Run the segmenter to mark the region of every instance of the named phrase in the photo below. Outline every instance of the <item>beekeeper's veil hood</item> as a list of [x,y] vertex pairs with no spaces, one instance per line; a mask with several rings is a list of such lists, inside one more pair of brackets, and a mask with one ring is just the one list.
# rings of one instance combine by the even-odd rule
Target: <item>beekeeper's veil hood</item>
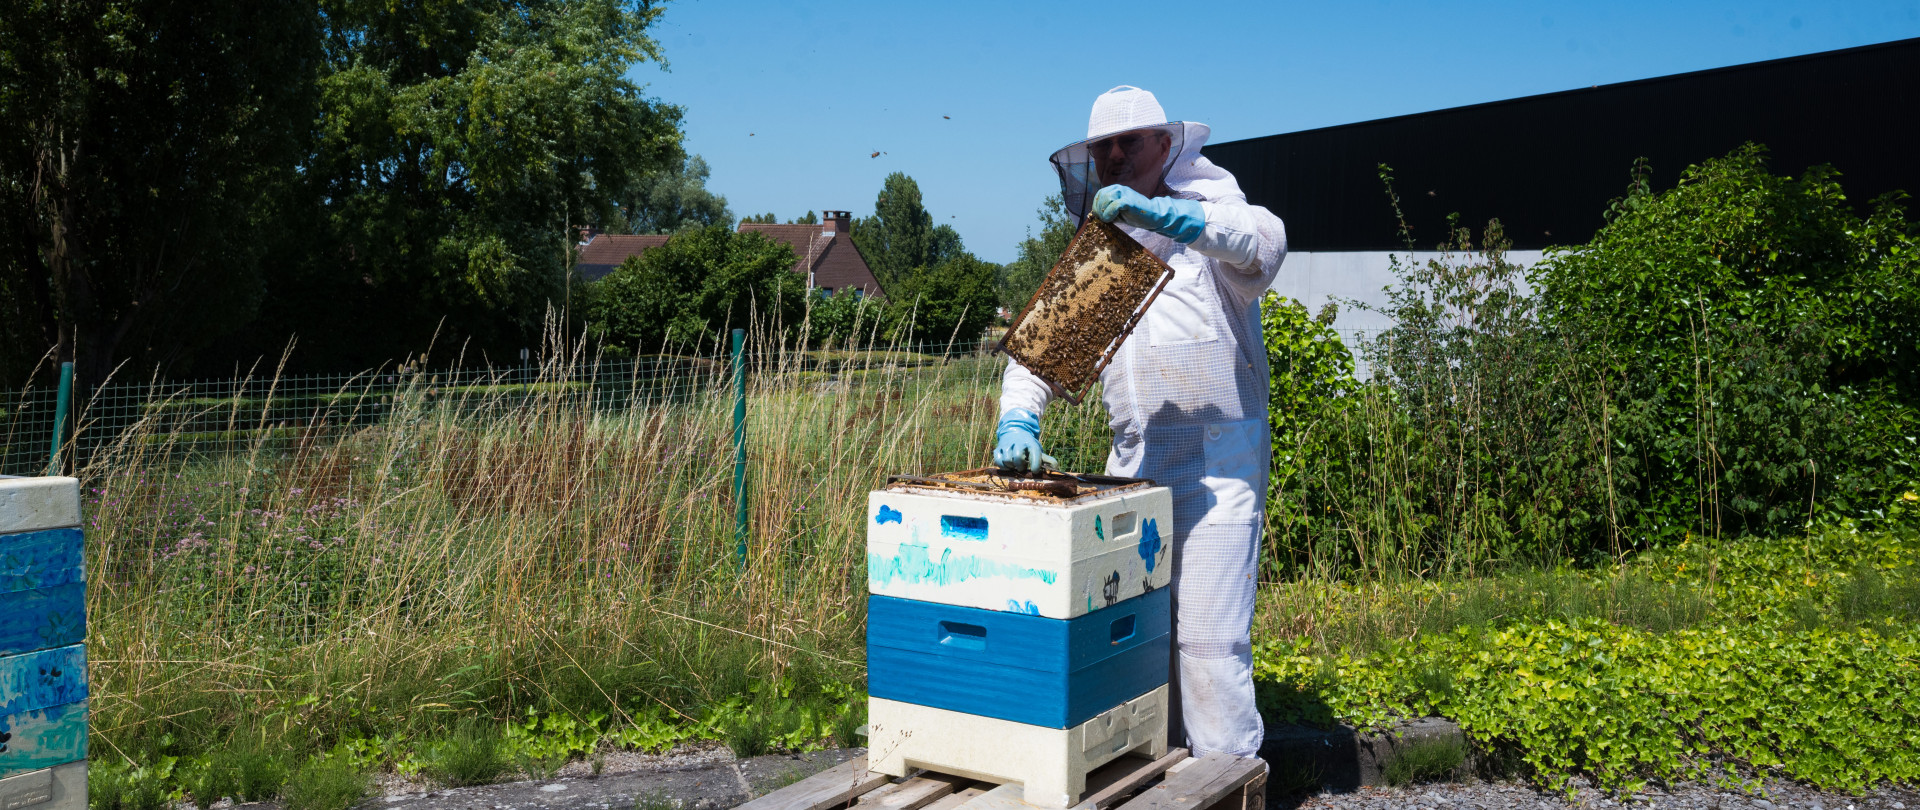
[[1157,131],[1166,134],[1170,141],[1165,162],[1159,169],[1161,179],[1177,196],[1214,201],[1229,197],[1244,197],[1232,177],[1199,154],[1210,133],[1210,127],[1196,122],[1169,122],[1159,102],[1151,92],[1123,84],[1102,94],[1093,102],[1087,137],[1056,151],[1050,159],[1060,177],[1064,206],[1075,219],[1084,219],[1090,201],[1102,184],[1093,160],[1094,144],[1127,132]]

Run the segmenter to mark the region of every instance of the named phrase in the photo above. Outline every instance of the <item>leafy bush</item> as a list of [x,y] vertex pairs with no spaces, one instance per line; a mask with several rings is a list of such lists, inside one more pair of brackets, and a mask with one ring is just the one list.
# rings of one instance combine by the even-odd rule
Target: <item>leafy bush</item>
[[1298,565],[1311,553],[1293,544],[1314,517],[1328,509],[1324,491],[1308,486],[1305,477],[1309,464],[1325,459],[1330,449],[1325,436],[1332,420],[1352,405],[1357,388],[1352,355],[1331,326],[1338,312],[1332,303],[1312,317],[1301,303],[1269,292],[1261,302],[1263,339],[1270,370],[1269,407],[1271,458],[1266,526],[1278,558]]
[[1864,219],[1851,213],[1830,170],[1816,168],[1799,180],[1769,175],[1757,147],[1689,168],[1677,188],[1655,193],[1640,176],[1590,245],[1553,251],[1527,275],[1506,260],[1506,241],[1496,220],[1476,243],[1456,223],[1434,259],[1393,263],[1398,281],[1378,308],[1396,325],[1358,347],[1374,375],[1365,385],[1344,384],[1338,338],[1298,307],[1268,306],[1265,319],[1275,445],[1268,542],[1279,570],[1334,574],[1462,574],[1518,564],[1594,563],[1632,549],[1677,544],[1689,537],[1786,536],[1824,515],[1861,513],[1913,479],[1920,410],[1912,358],[1920,349],[1920,282],[1912,227],[1899,207],[1883,198]]
[[1752,145],[1687,169],[1675,189],[1654,194],[1638,169],[1631,191],[1588,245],[1554,251],[1533,272],[1543,322],[1554,337],[1577,345],[1585,365],[1613,378],[1612,452],[1618,498],[1634,534],[1665,542],[1702,528],[1736,534],[1777,534],[1803,526],[1812,511],[1852,511],[1880,502],[1913,476],[1911,436],[1915,436],[1916,352],[1920,352],[1920,268],[1913,226],[1891,196],[1875,201],[1865,218],[1853,213],[1831,167],[1814,167],[1797,179],[1770,174],[1761,148]]
[[756,232],[738,233],[720,224],[681,232],[666,243],[627,260],[596,285],[590,301],[590,330],[608,343],[643,352],[658,351],[673,345],[711,339],[727,329],[748,326],[754,317],[767,325],[796,325],[802,312],[804,280],[790,269],[796,260],[791,249]]
[[830,296],[815,296],[806,313],[808,343],[813,346],[860,347],[892,344],[893,318],[887,299],[856,294],[853,290],[843,289]]

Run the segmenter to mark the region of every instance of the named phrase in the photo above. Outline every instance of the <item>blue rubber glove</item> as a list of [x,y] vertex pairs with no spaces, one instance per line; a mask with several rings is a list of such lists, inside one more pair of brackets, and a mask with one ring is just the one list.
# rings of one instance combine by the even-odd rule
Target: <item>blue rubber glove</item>
[[1113,222],[1117,220],[1167,236],[1183,244],[1190,244],[1203,233],[1206,223],[1205,211],[1199,201],[1168,197],[1147,198],[1128,186],[1116,184],[1104,187],[1095,196],[1091,206],[1093,215],[1104,221]]
[[1028,410],[1016,408],[1009,411],[1000,421],[997,428],[997,445],[993,456],[996,465],[1002,468],[1022,472],[1051,468],[1057,469],[1057,461],[1042,452],[1039,442],[1039,417]]

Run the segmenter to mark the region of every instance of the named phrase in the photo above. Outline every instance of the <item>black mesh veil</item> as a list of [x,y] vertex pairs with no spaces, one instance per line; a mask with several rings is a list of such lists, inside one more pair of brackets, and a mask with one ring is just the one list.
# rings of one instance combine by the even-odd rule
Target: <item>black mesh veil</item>
[[[1158,189],[1166,182],[1166,178],[1176,159],[1184,153],[1186,128],[1180,121],[1136,128],[1084,140],[1060,149],[1052,155],[1051,161],[1059,177],[1064,207],[1079,222],[1084,222],[1091,200],[1105,183],[1100,172],[1107,157],[1114,154],[1115,143],[1127,143],[1131,136],[1139,136],[1143,153],[1158,152],[1157,140],[1163,136],[1167,141],[1165,156],[1156,167],[1129,167],[1135,172],[1145,171],[1152,175],[1148,189]],[[1143,185],[1129,180],[1128,184],[1138,188]],[[1124,146],[1119,152],[1129,154]],[[1103,157],[1096,161],[1096,153]],[[1153,192],[1142,192],[1153,197]]]

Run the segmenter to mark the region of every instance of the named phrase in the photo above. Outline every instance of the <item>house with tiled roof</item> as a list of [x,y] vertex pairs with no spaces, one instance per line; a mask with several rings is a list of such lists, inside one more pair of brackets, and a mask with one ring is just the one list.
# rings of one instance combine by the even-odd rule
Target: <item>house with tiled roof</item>
[[[807,287],[828,294],[850,289],[861,295],[879,295],[883,293],[873,272],[851,239],[851,213],[846,211],[825,211],[821,224],[782,224],[740,223],[739,232],[757,232],[791,247],[799,258],[792,269],[805,275]],[[606,276],[627,259],[666,242],[671,236],[596,234],[589,232],[587,241],[579,246],[579,257],[576,266],[585,280],[594,281]]]
[[588,281],[596,281],[608,275],[628,258],[639,255],[650,248],[665,244],[670,235],[620,235],[589,232],[585,235],[587,240],[580,245],[576,266],[582,278]]
[[851,215],[849,211],[823,211],[822,224],[785,224],[741,223],[739,232],[757,232],[790,246],[799,258],[794,269],[807,275],[807,287],[829,294],[851,289],[862,295],[881,295],[882,291],[876,277],[851,239]]

